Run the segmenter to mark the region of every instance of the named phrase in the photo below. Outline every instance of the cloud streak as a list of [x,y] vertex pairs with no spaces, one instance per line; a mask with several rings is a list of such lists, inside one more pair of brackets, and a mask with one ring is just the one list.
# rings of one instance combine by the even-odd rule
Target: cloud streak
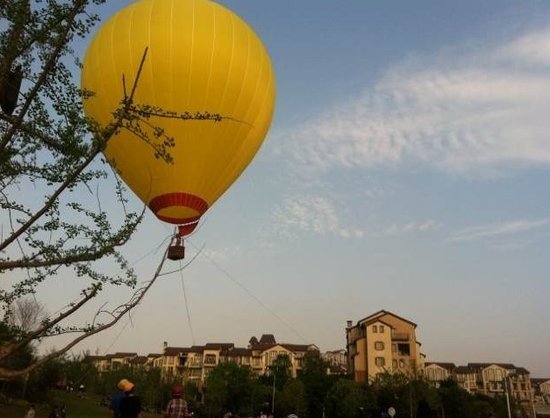
[[399,225],[393,224],[389,227],[385,229],[384,234],[392,236],[413,234],[426,232],[433,231],[440,229],[441,224],[433,220],[428,220],[423,222],[410,222],[404,225]]
[[336,208],[332,202],[327,198],[315,196],[301,196],[299,197],[287,198],[275,212],[274,216],[277,229],[279,234],[294,235],[299,231],[320,234],[335,234],[343,238],[362,238],[364,235],[364,231],[358,228],[343,226]]
[[460,230],[453,234],[449,239],[449,241],[458,242],[471,241],[491,238],[500,236],[516,234],[542,228],[550,224],[550,217],[537,220],[519,220],[472,227]]
[[550,107],[550,30],[538,30],[498,45],[479,50],[428,57],[413,63],[407,62],[393,69],[376,85],[366,90],[360,98],[340,104],[289,132],[283,133],[285,148],[295,163],[325,171],[343,168],[365,168],[406,164],[420,164],[459,174],[470,174],[470,170],[497,169],[509,166],[550,164],[550,119],[547,114]]

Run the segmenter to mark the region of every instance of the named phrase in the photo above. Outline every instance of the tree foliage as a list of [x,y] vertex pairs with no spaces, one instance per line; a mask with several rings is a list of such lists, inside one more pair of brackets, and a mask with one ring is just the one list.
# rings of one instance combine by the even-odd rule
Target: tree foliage
[[232,362],[225,362],[218,365],[209,373],[206,382],[206,391],[205,400],[208,406],[209,412],[215,416],[220,416],[224,413],[228,412],[251,415],[264,401],[268,391],[261,387],[257,378],[249,367],[245,366],[241,366]]
[[[94,93],[81,91],[78,85],[80,63],[74,51],[76,43],[85,38],[99,17],[92,11],[106,0],[76,0],[64,2],[32,0],[0,1],[0,103],[3,109],[0,113],[0,278],[4,284],[0,287],[0,306],[4,312],[4,325],[11,327],[12,338],[0,341],[0,379],[13,379],[25,375],[54,357],[64,354],[80,341],[113,325],[140,301],[160,271],[164,258],[152,281],[132,292],[127,302],[118,306],[99,309],[94,317],[83,322],[76,321],[75,314],[108,287],[124,285],[135,289],[137,276],[122,253],[122,248],[129,240],[143,218],[143,211],[128,211],[126,192],[114,173],[101,158],[101,152],[116,132],[131,126],[139,130],[140,122],[152,115],[143,110],[146,105],[134,103],[133,96],[139,84],[139,76],[146,54],[135,58],[139,68],[136,74],[120,74],[129,84],[128,93],[121,94],[120,106],[114,111],[111,123],[101,127],[84,116],[81,97]],[[81,290],[55,314],[28,329],[8,321],[13,314],[12,307],[47,283],[72,278]],[[38,341],[55,336],[71,336],[60,348],[23,367],[3,367],[9,360]],[[155,144],[151,152],[170,164],[169,148],[172,141],[162,138],[157,146],[153,138],[141,138]],[[154,108],[155,115],[162,111]]]
[[375,392],[366,384],[358,383],[352,380],[340,379],[332,386],[327,394],[326,401],[326,415],[335,418],[361,418],[367,416],[368,413],[374,413],[377,409],[375,401]]
[[308,406],[308,415],[311,417],[322,416],[326,396],[330,388],[335,381],[335,377],[327,375],[327,371],[328,367],[326,362],[321,357],[313,355],[309,355],[304,358],[302,370],[298,377],[299,380],[304,384]]

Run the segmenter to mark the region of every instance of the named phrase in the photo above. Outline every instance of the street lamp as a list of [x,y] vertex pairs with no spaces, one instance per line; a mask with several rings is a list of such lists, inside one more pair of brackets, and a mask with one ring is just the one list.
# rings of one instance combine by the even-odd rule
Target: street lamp
[[512,418],[511,416],[511,412],[509,396],[508,389],[507,381],[507,377],[505,376],[503,380],[504,382],[504,387],[506,399],[507,407],[508,418]]

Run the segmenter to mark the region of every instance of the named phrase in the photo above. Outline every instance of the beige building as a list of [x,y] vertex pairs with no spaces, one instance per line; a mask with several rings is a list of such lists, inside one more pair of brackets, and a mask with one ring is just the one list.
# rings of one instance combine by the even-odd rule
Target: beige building
[[539,403],[550,404],[550,379],[542,378],[535,378],[531,380],[534,392],[536,402]]
[[328,351],[322,354],[322,359],[326,362],[327,366],[327,374],[332,375],[347,375],[348,371],[347,366],[347,353],[345,349],[338,350]]
[[534,389],[531,381],[529,372],[524,368],[507,363],[468,363],[467,366],[452,367],[453,363],[426,363],[424,374],[426,378],[437,386],[440,382],[448,378],[456,380],[459,385],[471,394],[477,393],[492,397],[497,396],[507,395],[515,400],[522,408],[528,416],[533,416],[534,400]]
[[122,367],[127,366],[131,366],[136,358],[138,357],[137,353],[117,352],[117,353],[105,355],[101,356],[101,355],[88,356],[87,359],[92,362],[100,374],[101,374],[107,371],[116,370]]
[[417,325],[410,321],[385,310],[381,310],[361,320],[355,325],[348,321],[346,332],[348,359],[348,371],[353,374],[355,380],[360,382],[369,381],[375,378],[377,374],[385,372],[415,375],[423,369],[424,356],[420,351],[420,342],[417,341],[415,332]]
[[423,372],[426,379],[434,383],[436,387],[439,387],[440,383],[448,379],[453,377],[454,370],[456,369],[456,365],[454,363],[438,362],[425,362],[424,372]]
[[269,368],[279,355],[287,355],[290,361],[292,377],[296,377],[302,369],[304,358],[309,355],[320,356],[319,350],[314,344],[305,345],[282,343],[278,343],[272,334],[262,335],[259,341],[255,336],[251,338],[248,347],[244,348],[237,347],[232,343],[208,343],[203,346],[179,347],[171,347],[165,341],[162,354],[150,354],[146,357],[137,355],[137,353],[118,353],[114,355],[88,357],[100,372],[114,370],[124,364],[130,367],[159,367],[164,380],[174,380],[204,382],[211,370],[219,364],[225,362],[232,362],[245,366],[249,366],[256,374],[261,375],[267,373]]

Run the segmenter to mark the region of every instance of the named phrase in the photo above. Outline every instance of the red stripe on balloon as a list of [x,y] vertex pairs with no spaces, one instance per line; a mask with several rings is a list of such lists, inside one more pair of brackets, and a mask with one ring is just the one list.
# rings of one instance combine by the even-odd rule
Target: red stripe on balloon
[[[179,231],[182,236],[189,234],[195,229],[201,216],[205,213],[208,208],[208,203],[196,195],[185,193],[168,193],[156,197],[149,202],[149,207],[159,219],[168,223],[179,225]],[[186,207],[195,210],[199,213],[200,216],[184,218],[178,218],[160,215],[159,211],[171,207]]]

